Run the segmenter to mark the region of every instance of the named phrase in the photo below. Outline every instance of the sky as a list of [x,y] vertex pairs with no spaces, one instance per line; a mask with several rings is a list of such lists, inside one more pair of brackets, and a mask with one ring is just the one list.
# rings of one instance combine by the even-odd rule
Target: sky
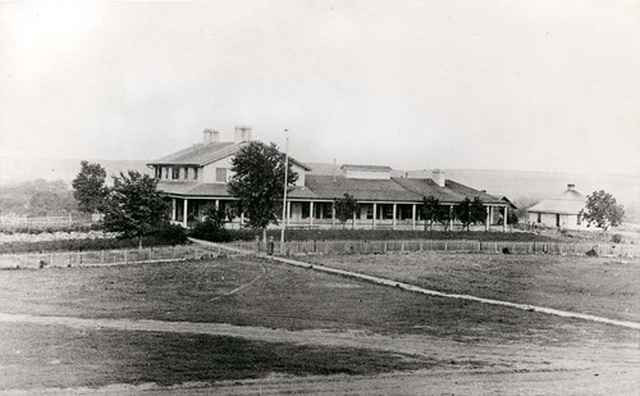
[[640,173],[640,1],[593,0],[433,1],[358,0],[237,1],[132,3],[72,2],[0,2],[0,156],[22,158],[154,159],[201,141],[203,128],[215,128],[231,140],[234,125],[250,125],[258,139],[283,145],[285,128],[289,130],[291,155],[303,161],[391,165],[398,169],[458,168],[627,173]]

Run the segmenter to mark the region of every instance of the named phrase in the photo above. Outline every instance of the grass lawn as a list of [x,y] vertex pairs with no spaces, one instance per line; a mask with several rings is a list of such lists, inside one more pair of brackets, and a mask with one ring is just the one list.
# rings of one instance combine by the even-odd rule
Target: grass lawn
[[423,253],[376,255],[358,255],[309,258],[313,261],[333,267],[361,272],[407,282],[427,288],[446,292],[466,294],[521,303],[526,303],[626,320],[640,321],[640,260],[633,261],[604,258],[518,255],[455,254],[424,252]]
[[432,367],[440,363],[424,357],[363,349],[340,347],[317,347],[296,345],[287,343],[270,343],[231,337],[185,334],[105,330],[83,330],[54,326],[0,323],[2,338],[0,345],[0,390],[42,387],[61,387],[98,386],[117,383],[137,384],[151,382],[168,385],[192,381],[240,380],[264,377],[272,373],[293,375],[372,374],[401,370],[412,370]]
[[[282,328],[293,330],[306,329],[367,330],[385,334],[422,334],[448,338],[465,343],[488,342],[498,343],[521,342],[547,345],[556,343],[632,339],[638,334],[623,329],[478,303],[424,296],[308,270],[253,260],[220,259],[212,262],[196,262],[180,264],[152,264],[115,267],[0,271],[0,300],[1,312],[72,316],[90,318],[121,318],[228,323],[236,325]],[[236,294],[225,296],[230,290],[257,278],[252,286]],[[512,288],[505,280],[505,289],[516,295],[523,292],[517,283]],[[403,273],[396,264],[396,277]],[[366,256],[380,260],[384,256]],[[393,261],[402,256],[390,256]],[[507,293],[504,299],[512,299]]]

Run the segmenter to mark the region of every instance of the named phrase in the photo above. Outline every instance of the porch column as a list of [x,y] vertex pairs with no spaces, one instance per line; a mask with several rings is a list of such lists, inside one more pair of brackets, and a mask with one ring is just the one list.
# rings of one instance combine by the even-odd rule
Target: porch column
[[243,226],[244,224],[244,212],[241,212],[240,215],[240,225]]
[[215,201],[215,206],[216,210],[219,210],[219,205],[220,207],[219,202],[221,200],[217,199]]
[[489,231],[490,227],[490,206],[486,206],[486,218],[485,227],[485,231]]
[[494,214],[494,206],[490,206],[490,225],[492,225],[495,217]]
[[373,204],[373,227],[375,230],[377,218],[377,206],[375,202]]
[[310,225],[312,225],[314,224],[313,219],[314,221],[314,205],[313,201],[310,201]]
[[185,198],[183,202],[183,224],[184,228],[187,228],[188,226],[188,199]]
[[413,204],[412,207],[412,228],[415,232],[416,228],[416,204]]
[[336,213],[335,200],[332,204],[332,228],[335,227],[336,219]]
[[285,222],[287,227],[289,225],[291,216],[291,201],[287,200],[286,216],[286,220]]
[[507,226],[508,220],[507,222],[508,216],[508,207],[506,204],[504,207],[503,230],[505,233],[507,230]]
[[397,220],[397,204],[395,203],[393,203],[393,211],[392,224],[392,228],[394,229],[396,228]]
[[177,207],[176,198],[172,198],[172,221],[176,221],[177,213]]
[[[352,229],[355,229],[356,223],[356,210],[355,212],[354,210],[353,215]],[[359,206],[357,210],[359,213],[360,209]]]
[[453,217],[454,207],[453,205],[449,205],[449,230],[452,231],[453,231]]

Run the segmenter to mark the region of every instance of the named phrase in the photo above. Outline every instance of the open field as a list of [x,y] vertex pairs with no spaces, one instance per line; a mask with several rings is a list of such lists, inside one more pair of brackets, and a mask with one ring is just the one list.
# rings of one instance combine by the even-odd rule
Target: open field
[[[156,382],[165,385],[196,381],[215,384],[223,388],[180,389],[193,394],[221,391],[225,393],[261,393],[263,383],[275,394],[282,391],[315,393],[323,391],[385,394],[391,392],[425,394],[426,378],[433,376],[434,389],[450,389],[434,374],[443,369],[451,385],[460,378],[466,378],[467,394],[476,380],[480,391],[524,389],[521,393],[561,393],[562,386],[594,383],[593,375],[602,375],[603,386],[624,394],[640,373],[639,332],[621,328],[470,302],[423,296],[394,289],[251,258],[228,258],[205,262],[150,264],[111,267],[0,271],[0,312],[35,315],[38,321],[0,319],[0,364],[9,375],[0,380],[5,389],[63,386],[97,386],[109,384]],[[309,387],[295,377],[313,375]],[[394,255],[386,258],[398,269]],[[515,286],[509,289],[514,296],[519,292]],[[558,389],[546,380],[558,381]],[[443,279],[447,279],[447,271],[441,268]],[[505,383],[514,383],[516,388],[505,387]],[[383,377],[372,377],[377,373],[388,373]],[[387,256],[366,256],[377,260]]]
[[[88,269],[81,268],[22,271],[0,271],[0,284],[8,285],[0,291],[0,304],[3,312],[69,316],[85,318],[118,318],[223,323],[295,330],[312,329],[365,330],[383,334],[419,334],[449,337],[462,342],[495,341],[522,341],[543,345],[566,342],[577,337],[594,340],[624,337],[626,330],[582,323],[541,314],[443,298],[427,297],[361,282],[337,278],[331,275],[252,260],[223,259],[214,264],[198,262],[179,264],[154,264]],[[256,281],[241,293],[226,296],[231,291],[251,281]]]
[[315,257],[310,260],[327,266],[365,273],[402,281],[426,288],[445,292],[465,294],[513,302],[531,304],[625,320],[640,321],[640,260],[626,260],[603,258],[524,255],[449,254],[445,253],[422,252],[407,254],[368,255],[350,255]]
[[59,387],[100,386],[116,383],[139,384],[153,382],[166,385],[206,379],[210,381],[261,378],[275,371],[281,375],[332,375],[339,374],[360,375],[435,367],[437,362],[424,357],[358,348],[299,345],[288,343],[272,343],[233,337],[136,331],[119,331],[108,329],[71,329],[61,326],[41,326],[0,323],[0,332],[3,336],[0,345],[0,390]]

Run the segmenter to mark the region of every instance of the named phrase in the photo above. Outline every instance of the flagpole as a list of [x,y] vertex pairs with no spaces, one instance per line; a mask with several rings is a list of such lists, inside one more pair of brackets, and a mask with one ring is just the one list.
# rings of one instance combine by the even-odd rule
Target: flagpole
[[289,144],[288,129],[284,129],[286,139],[285,146],[285,159],[284,182],[283,202],[282,221],[281,228],[280,245],[280,249],[282,255],[285,251],[284,245],[285,239],[285,232],[287,220],[287,203],[288,181],[288,154]]

